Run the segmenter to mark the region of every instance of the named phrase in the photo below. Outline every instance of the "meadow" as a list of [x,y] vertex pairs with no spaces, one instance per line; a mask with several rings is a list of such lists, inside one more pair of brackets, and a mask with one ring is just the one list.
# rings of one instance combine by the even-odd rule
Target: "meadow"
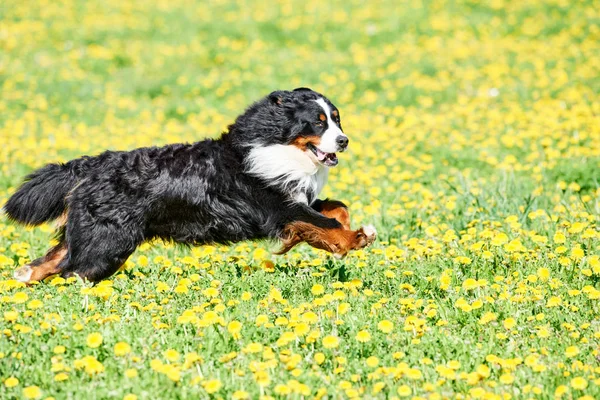
[[595,1],[536,0],[278,1],[93,0],[5,0],[0,8],[0,203],[4,203],[28,172],[45,164],[110,149],[128,149],[218,136],[248,104],[274,90],[308,86],[325,94],[340,108],[343,126],[351,145],[333,170],[323,196],[347,202],[355,227],[372,222],[380,232],[377,243],[340,261],[304,245],[283,256],[273,255],[278,243],[257,242],[184,248],[166,243],[145,243],[115,276],[97,285],[54,277],[28,288],[12,279],[13,269],[41,255],[53,240],[51,224],[25,229],[0,216],[0,398],[5,399],[256,399],[313,399],[376,398],[399,399],[600,399],[600,9]]

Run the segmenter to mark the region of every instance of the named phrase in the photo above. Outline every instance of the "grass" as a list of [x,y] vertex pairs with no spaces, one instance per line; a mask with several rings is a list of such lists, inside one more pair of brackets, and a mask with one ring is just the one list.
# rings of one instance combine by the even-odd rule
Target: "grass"
[[273,256],[274,243],[249,243],[188,249],[159,243],[146,244],[131,257],[123,271],[98,286],[52,278],[29,289],[11,279],[14,268],[42,254],[51,241],[52,225],[27,230],[0,218],[0,398],[77,398],[84,391],[89,398],[345,398],[591,399],[600,397],[600,287],[600,189],[599,14],[594,2],[425,1],[403,2],[224,2],[65,1],[37,3],[10,0],[0,8],[0,140],[0,203],[5,201],[28,172],[45,164],[107,149],[124,149],[217,136],[248,104],[273,90],[307,86],[325,93],[339,108],[352,144],[332,173],[324,195],[349,203],[354,226],[373,222],[379,230],[379,242],[340,261],[305,246],[284,257]]

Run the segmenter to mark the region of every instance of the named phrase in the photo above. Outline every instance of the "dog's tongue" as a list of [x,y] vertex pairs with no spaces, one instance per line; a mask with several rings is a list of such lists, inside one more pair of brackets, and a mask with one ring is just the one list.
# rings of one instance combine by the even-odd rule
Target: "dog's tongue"
[[320,162],[327,166],[333,166],[337,165],[338,161],[337,157],[335,153],[327,153],[322,151],[317,148],[317,157]]

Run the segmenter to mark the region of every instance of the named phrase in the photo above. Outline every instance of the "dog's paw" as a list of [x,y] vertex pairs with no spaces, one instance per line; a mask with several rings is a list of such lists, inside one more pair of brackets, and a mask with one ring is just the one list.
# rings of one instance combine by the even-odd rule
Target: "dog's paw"
[[29,265],[26,265],[22,267],[15,270],[13,276],[17,281],[25,283],[29,283],[33,272],[33,268]]
[[374,226],[370,225],[367,225],[360,228],[357,232],[357,238],[358,244],[357,249],[363,248],[368,246],[374,242],[377,236],[377,232]]

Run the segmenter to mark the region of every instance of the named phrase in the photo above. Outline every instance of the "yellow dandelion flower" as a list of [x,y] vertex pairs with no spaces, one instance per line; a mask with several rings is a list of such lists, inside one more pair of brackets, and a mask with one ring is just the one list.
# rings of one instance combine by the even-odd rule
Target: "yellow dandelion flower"
[[55,375],[54,380],[58,382],[64,381],[68,379],[68,375],[65,373],[62,372]]
[[37,386],[29,386],[23,389],[23,397],[27,399],[37,399],[41,397],[42,393],[41,389]]
[[41,308],[43,306],[43,302],[39,300],[35,299],[28,302],[27,307],[28,309],[33,310]]
[[252,297],[252,293],[248,292],[243,292],[241,298],[244,301],[249,301]]
[[91,348],[97,348],[102,344],[103,340],[103,338],[101,334],[97,332],[88,335],[86,341],[87,346]]
[[321,353],[322,352],[317,352],[316,354],[315,352],[314,358],[315,362],[320,365],[321,364],[325,361],[325,354]]
[[325,348],[330,349],[337,348],[339,345],[339,338],[335,336],[330,335],[326,335],[322,340],[322,343]]
[[235,320],[228,323],[227,328],[228,332],[229,332],[235,340],[239,339],[241,335],[240,335],[243,325],[241,322]]
[[561,385],[556,388],[554,393],[555,397],[560,397],[567,393],[569,389],[568,388],[568,387],[564,385]]
[[507,385],[513,383],[514,381],[514,377],[513,375],[509,373],[504,373],[506,374],[502,374],[499,378],[499,381],[503,384]]
[[128,378],[134,378],[138,376],[138,373],[136,369],[132,368],[125,370],[125,376]]
[[250,395],[248,392],[241,390],[236,390],[232,395],[232,400],[245,400],[250,399]]
[[375,356],[371,356],[367,358],[366,362],[367,366],[368,366],[372,368],[377,367],[379,364],[379,359]]
[[365,343],[370,341],[371,339],[371,334],[366,330],[360,330],[356,335],[356,340],[362,343]]
[[8,377],[4,382],[5,387],[10,388],[11,388],[19,384],[19,380],[17,378],[13,377]]
[[291,394],[292,392],[291,388],[289,386],[281,384],[277,384],[274,389],[274,392],[278,395],[285,396]]
[[181,357],[180,353],[173,349],[167,349],[167,350],[163,352],[163,357],[164,355],[165,359],[171,362],[177,362],[180,358]]
[[322,285],[318,284],[316,284],[312,286],[311,293],[316,296],[320,295],[324,293],[325,289]]
[[412,389],[408,386],[406,385],[402,385],[398,387],[397,392],[400,397],[407,397],[411,395],[412,393]]
[[588,385],[588,382],[585,378],[581,377],[576,377],[572,379],[571,379],[570,383],[571,387],[575,389],[582,390],[586,389]]
[[7,322],[15,322],[18,318],[18,312],[14,311],[6,311],[8,312],[4,312],[4,320]]
[[507,318],[503,321],[503,325],[505,329],[510,330],[515,327],[517,322],[516,321],[514,318]]
[[390,333],[394,328],[394,323],[388,320],[382,320],[377,325],[379,330],[384,333]]
[[117,356],[123,356],[129,354],[131,350],[131,348],[129,344],[124,342],[119,342],[114,345],[114,354]]
[[570,346],[566,348],[565,353],[566,357],[572,358],[573,357],[577,356],[580,352],[577,346]]
[[308,324],[303,322],[298,324],[294,327],[294,332],[297,336],[301,337],[306,335],[310,330],[310,328]]

